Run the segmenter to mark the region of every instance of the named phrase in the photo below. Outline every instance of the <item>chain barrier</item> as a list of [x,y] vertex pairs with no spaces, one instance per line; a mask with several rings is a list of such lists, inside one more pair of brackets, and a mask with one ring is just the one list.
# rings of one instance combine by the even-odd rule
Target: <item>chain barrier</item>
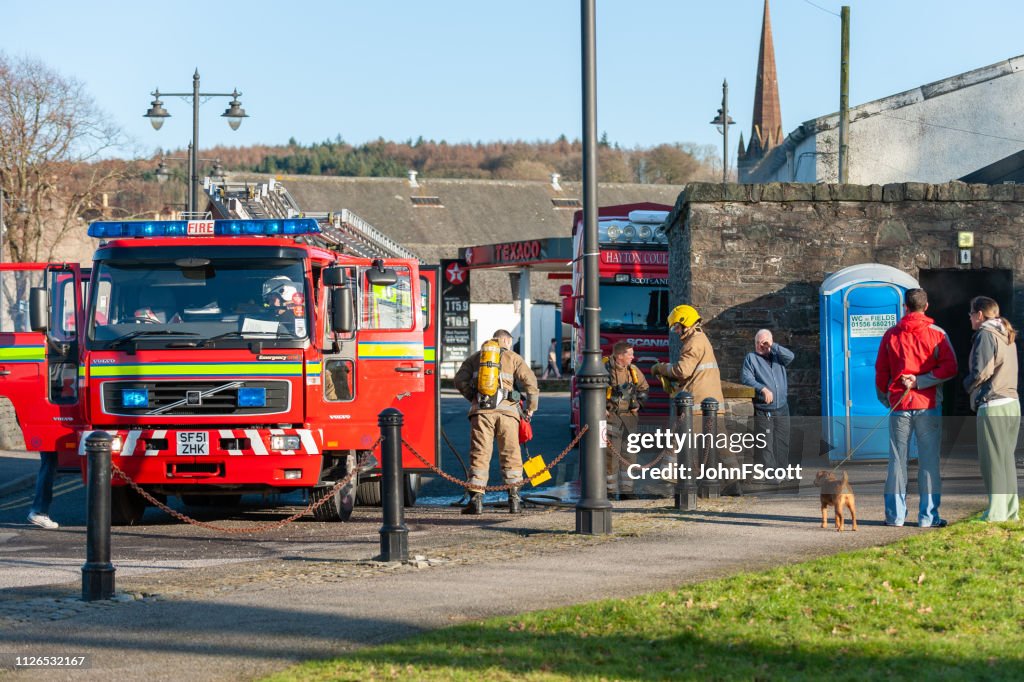
[[[358,472],[358,467],[354,469],[343,479],[334,484],[327,494],[318,501],[309,503],[306,508],[286,518],[276,522],[260,524],[244,528],[227,528],[195,519],[170,507],[145,490],[116,465],[111,462],[112,472],[120,478],[153,506],[158,508],[173,517],[187,524],[229,534],[248,534],[266,532],[277,529],[295,521],[308,513],[312,513],[332,499],[338,490],[349,484]],[[382,438],[378,437],[377,441],[369,448],[371,452],[376,449],[381,442]]]
[[403,438],[402,443],[409,451],[427,467],[435,473],[450,482],[466,489],[476,491],[481,489],[486,492],[507,491],[513,488],[520,488],[523,484],[553,469],[572,450],[587,431],[589,426],[584,424],[572,441],[559,455],[542,469],[529,478],[525,478],[518,481],[503,485],[487,486],[476,486],[467,481],[462,480],[445,472],[432,464],[418,453],[413,446]]
[[[609,441],[606,446],[610,453],[618,459],[620,463],[627,466],[627,468],[636,465],[638,463],[630,461],[620,454],[614,446]],[[653,460],[649,463],[645,465],[639,465],[640,471],[645,471],[654,467],[659,463],[667,456],[671,453],[671,449],[666,448]]]

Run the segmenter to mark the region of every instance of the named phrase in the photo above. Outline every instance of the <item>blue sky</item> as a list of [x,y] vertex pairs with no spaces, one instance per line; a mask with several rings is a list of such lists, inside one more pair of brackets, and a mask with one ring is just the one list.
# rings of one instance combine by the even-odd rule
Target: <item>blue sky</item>
[[[219,116],[229,104],[226,98],[211,99],[200,110],[200,145],[284,144],[291,136],[303,144],[341,137],[350,142],[423,138],[448,141],[543,140],[581,136],[579,3],[562,0],[516,0],[502,3],[479,0],[414,0],[196,2],[189,0],[149,3],[103,0],[4,1],[2,50],[10,56],[32,56],[64,75],[80,80],[99,106],[119,124],[133,145],[122,154],[149,153],[158,147],[183,149],[191,136],[191,108],[182,98],[163,98],[172,118],[156,132],[143,117],[155,86],[166,92],[191,91],[191,74],[198,67],[204,92],[228,92],[237,87],[250,118],[234,133]],[[763,0],[598,0],[598,129],[624,147],[686,142],[721,147],[721,137],[709,123],[721,103],[723,77],[730,82],[731,158],[740,132],[749,133]],[[1023,54],[1024,3],[1014,0],[846,0],[851,7],[851,104],[858,104]],[[838,108],[840,1],[773,0],[771,10],[785,131]]]

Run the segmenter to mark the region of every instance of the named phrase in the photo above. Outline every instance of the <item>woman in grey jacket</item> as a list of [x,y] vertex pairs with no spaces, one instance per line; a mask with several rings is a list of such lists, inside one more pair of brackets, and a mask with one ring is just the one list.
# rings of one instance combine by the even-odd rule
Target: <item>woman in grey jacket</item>
[[989,501],[982,520],[995,522],[1019,519],[1019,503],[1014,452],[1020,427],[1020,406],[1017,390],[1018,365],[1015,343],[1016,333],[1009,321],[1001,317],[998,304],[991,298],[980,296],[971,300],[970,319],[975,332],[970,355],[969,373],[963,384],[970,395],[972,408],[977,412],[977,423],[979,462]]

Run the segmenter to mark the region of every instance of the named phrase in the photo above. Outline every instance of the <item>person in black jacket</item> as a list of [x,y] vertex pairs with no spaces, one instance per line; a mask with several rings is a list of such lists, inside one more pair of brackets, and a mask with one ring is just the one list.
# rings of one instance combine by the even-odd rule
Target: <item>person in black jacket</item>
[[755,336],[755,351],[747,354],[741,370],[741,383],[754,388],[755,427],[758,434],[763,434],[766,445],[762,452],[765,467],[786,467],[789,463],[790,419],[787,397],[788,389],[787,367],[794,359],[793,352],[774,342],[772,332],[763,328]]

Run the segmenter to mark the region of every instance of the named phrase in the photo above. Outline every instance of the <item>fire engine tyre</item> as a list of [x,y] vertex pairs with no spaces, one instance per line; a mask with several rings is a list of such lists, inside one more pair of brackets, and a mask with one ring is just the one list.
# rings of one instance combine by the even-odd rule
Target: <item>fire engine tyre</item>
[[[359,484],[356,494],[356,503],[362,506],[382,506],[382,495],[381,478],[368,481],[364,481]],[[404,476],[403,501],[405,507],[415,506],[420,488],[422,478],[420,474],[409,473]]]
[[361,506],[381,506],[382,500],[381,481],[379,478],[373,480],[360,482],[356,491],[356,503]]
[[415,506],[421,485],[421,474],[406,474],[404,482],[404,507],[410,507]]
[[118,526],[130,526],[138,524],[144,513],[146,506],[146,500],[132,489],[125,486],[117,486],[111,488],[111,524]]
[[318,521],[332,522],[339,521],[348,521],[351,517],[355,504],[355,491],[356,485],[350,483],[331,494],[332,486],[323,486],[315,487],[310,490],[310,501],[314,503],[318,502],[324,498],[330,496],[330,500],[321,505],[314,510],[314,518]]

